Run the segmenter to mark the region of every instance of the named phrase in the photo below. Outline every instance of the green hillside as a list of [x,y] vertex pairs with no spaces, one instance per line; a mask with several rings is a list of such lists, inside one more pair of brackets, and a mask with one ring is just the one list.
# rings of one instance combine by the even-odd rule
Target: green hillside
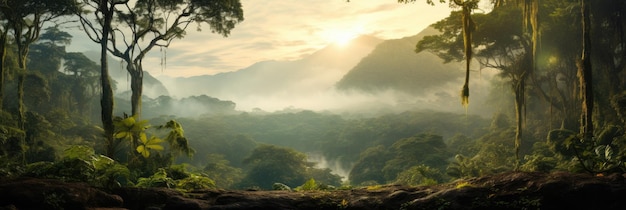
[[462,68],[459,63],[452,63],[444,64],[442,60],[432,53],[426,52],[422,52],[418,54],[414,53],[415,44],[425,36],[435,34],[436,30],[428,28],[414,36],[406,37],[401,39],[389,40],[378,45],[369,55],[364,58],[339,81],[336,85],[339,90],[358,90],[372,93],[389,89],[397,90],[415,95],[421,95],[430,88],[434,88],[463,76]]

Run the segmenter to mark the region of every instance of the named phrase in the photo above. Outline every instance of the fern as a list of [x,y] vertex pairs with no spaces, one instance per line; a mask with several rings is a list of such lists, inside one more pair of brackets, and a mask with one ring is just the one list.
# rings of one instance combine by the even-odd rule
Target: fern
[[320,190],[320,188],[318,184],[316,183],[315,179],[311,178],[302,185],[294,189],[297,191],[307,191]]

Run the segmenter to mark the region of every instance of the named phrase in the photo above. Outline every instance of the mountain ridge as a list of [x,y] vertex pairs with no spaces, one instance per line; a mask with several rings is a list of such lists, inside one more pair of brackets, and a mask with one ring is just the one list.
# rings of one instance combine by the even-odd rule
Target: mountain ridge
[[435,29],[430,27],[415,35],[398,39],[388,40],[382,43],[345,75],[336,85],[339,90],[346,91],[352,91],[356,90],[371,93],[381,92],[390,89],[397,90],[411,95],[422,96],[429,90],[440,86],[443,84],[454,81],[464,75],[461,64],[457,62],[444,63],[442,59],[427,51],[423,51],[419,53],[414,53],[415,44],[421,40],[424,36],[434,35],[439,32]]
[[[436,29],[429,27],[415,35],[397,39],[382,40],[369,36],[358,37],[346,46],[330,45],[298,60],[283,61],[273,60],[265,60],[236,71],[190,77],[177,77],[157,76],[159,80],[168,87],[173,98],[182,98],[197,95],[206,95],[224,100],[235,102],[238,110],[253,110],[276,111],[288,109],[304,109],[324,111],[384,113],[420,109],[428,109],[461,113],[467,111],[460,104],[458,94],[465,74],[461,62],[444,63],[442,59],[427,51],[414,53],[415,46],[423,37],[440,33]],[[476,76],[470,80],[472,100],[483,101],[488,92],[488,84],[482,84]],[[470,112],[488,114],[492,112],[483,106],[470,106]],[[491,74],[482,74],[480,78],[491,78]]]
[[297,60],[286,61],[268,60],[255,63],[248,67],[236,71],[220,73],[213,75],[203,75],[183,78],[179,77],[175,78],[164,76],[156,77],[169,87],[177,87],[182,91],[172,91],[174,96],[178,97],[205,94],[220,98],[229,98],[234,95],[243,97],[254,96],[265,96],[283,92],[293,92],[297,90],[304,92],[314,91],[315,87],[326,86],[330,87],[355,64],[383,40],[370,36],[360,36],[352,41],[348,46],[342,47],[335,45],[330,45],[310,55]]

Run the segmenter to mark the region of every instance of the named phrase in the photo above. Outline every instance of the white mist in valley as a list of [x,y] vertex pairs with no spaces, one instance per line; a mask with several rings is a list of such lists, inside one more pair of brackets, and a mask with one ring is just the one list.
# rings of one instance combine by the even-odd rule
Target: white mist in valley
[[[442,64],[442,60],[431,54],[419,55],[413,52],[414,44],[425,35],[432,34],[432,30],[426,30],[423,34],[397,40],[383,41],[370,36],[359,37],[346,46],[331,45],[309,56],[293,61],[263,61],[241,70],[213,75],[198,76],[187,78],[175,78],[164,76],[156,76],[168,90],[171,96],[178,99],[193,96],[204,95],[222,100],[233,101],[236,105],[236,110],[249,112],[256,111],[271,112],[289,110],[307,110],[349,114],[365,113],[371,115],[422,109],[459,113],[468,113],[488,116],[493,109],[483,105],[489,91],[490,80],[497,72],[489,69],[476,71],[478,65],[473,65],[470,82],[470,105],[467,110],[460,104],[460,90],[463,85],[465,72],[461,63]],[[337,83],[358,65],[373,60],[376,64],[384,66],[386,61],[375,61],[395,56],[386,54],[385,49],[376,52],[378,46],[385,48],[400,46],[399,49],[391,49],[392,53],[400,53],[407,56],[400,58],[406,68],[416,68],[410,71],[446,71],[441,73],[419,73],[438,76],[439,79],[421,78],[406,78],[418,83],[424,83],[423,89],[404,91],[382,86],[374,90],[348,89],[337,89]],[[190,116],[199,116],[196,110],[186,109]],[[416,63],[415,59],[428,64]],[[453,75],[448,77],[440,75]]]

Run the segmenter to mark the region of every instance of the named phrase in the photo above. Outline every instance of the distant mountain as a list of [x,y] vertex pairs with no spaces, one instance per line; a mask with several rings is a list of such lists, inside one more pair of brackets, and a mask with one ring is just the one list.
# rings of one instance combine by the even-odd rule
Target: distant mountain
[[[173,96],[182,97],[205,94],[214,97],[231,100],[249,97],[256,97],[260,98],[279,95],[287,97],[313,93],[322,89],[328,89],[364,57],[372,51],[382,40],[371,36],[360,36],[346,46],[331,45],[301,59],[292,61],[261,61],[241,70],[213,75],[196,76],[187,78],[174,78],[163,76],[158,77],[169,89]],[[234,100],[238,105],[240,100]]]
[[[238,113],[235,109],[236,105],[233,101],[225,101],[204,95],[186,97],[180,99],[162,95],[154,99],[146,96],[142,97],[142,118],[148,119],[163,116],[192,117]],[[115,114],[121,116],[124,112],[124,110],[129,110],[131,106],[130,97],[128,94],[120,94],[115,99],[115,106],[118,108]]]
[[[470,106],[470,110],[465,110],[460,104],[459,94],[465,73],[460,62],[444,64],[442,60],[430,52],[415,53],[414,49],[417,42],[425,36],[437,34],[437,30],[429,28],[414,36],[385,41],[369,36],[361,36],[344,47],[331,45],[301,59],[292,61],[261,61],[239,71],[185,78],[175,78],[164,76],[157,77],[167,87],[172,97],[181,98],[203,95],[235,103],[239,111],[251,110],[274,111],[299,109],[333,111],[345,113],[366,113],[372,115],[391,112],[420,109],[427,109],[460,113],[468,111],[474,113],[488,113],[493,110],[478,110],[488,106]],[[470,103],[483,103],[489,83],[476,78],[491,78],[487,74],[479,76],[475,73],[470,83]]]
[[414,51],[416,43],[421,40],[424,36],[433,35],[439,32],[435,29],[430,27],[414,36],[398,39],[385,41],[379,44],[369,55],[364,58],[340,80],[337,82],[336,86],[339,90],[346,91],[352,91],[356,90],[371,93],[393,90],[401,91],[413,95],[424,95],[430,89],[439,87],[448,82],[454,81],[464,76],[463,68],[460,63],[452,63],[444,64],[442,59],[431,53],[426,51],[415,53]]
[[[157,79],[144,70],[142,105],[142,117],[147,118],[155,118],[163,115],[183,117],[195,117],[205,115],[235,113],[235,103],[231,101],[226,101],[200,94],[192,96],[177,98],[172,98],[169,93],[167,88]],[[125,68],[125,64],[121,63],[119,59],[109,57],[108,62],[110,75],[114,82],[116,87],[115,96],[115,106],[114,115],[119,116],[130,113],[131,105],[130,99],[131,95],[130,84],[130,79]],[[99,52],[91,51],[83,53],[89,58],[99,63]]]

